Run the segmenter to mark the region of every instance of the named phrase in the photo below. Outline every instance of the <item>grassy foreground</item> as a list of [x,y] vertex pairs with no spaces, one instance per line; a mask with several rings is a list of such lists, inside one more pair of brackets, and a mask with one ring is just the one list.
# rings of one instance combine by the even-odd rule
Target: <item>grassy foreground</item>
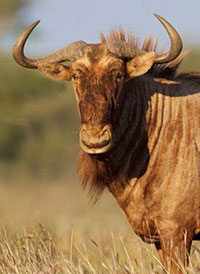
[[[148,245],[142,242],[131,230],[124,215],[110,194],[105,192],[100,201],[94,206],[87,197],[86,193],[83,193],[76,178],[70,185],[68,181],[57,184],[52,184],[33,182],[29,184],[0,184],[0,274],[41,274],[96,273],[123,273],[163,273],[162,268],[153,245]],[[194,243],[192,251],[191,262],[189,269],[189,273],[200,273],[200,244]]]
[[[32,274],[35,273],[55,273],[59,274],[64,273],[159,273],[160,266],[154,254],[147,250],[143,250],[137,240],[131,242],[136,250],[134,257],[125,239],[120,235],[117,236],[112,233],[108,234],[106,239],[104,239],[104,243],[99,243],[93,239],[85,239],[85,241],[76,243],[73,232],[71,234],[67,240],[51,234],[44,226],[40,225],[38,227],[28,231],[24,230],[23,233],[12,235],[14,236],[8,235],[5,229],[2,232],[0,238],[0,273],[21,273],[19,274],[28,273]],[[150,264],[146,264],[148,260]]]

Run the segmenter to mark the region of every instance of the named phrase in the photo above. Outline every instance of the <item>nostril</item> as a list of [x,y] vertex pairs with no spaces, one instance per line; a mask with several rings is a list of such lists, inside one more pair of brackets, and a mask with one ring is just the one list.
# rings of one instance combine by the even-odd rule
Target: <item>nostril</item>
[[81,134],[81,138],[86,139],[87,139],[88,135],[86,130],[84,129],[82,129],[80,133]]
[[103,139],[110,139],[110,135],[107,129],[106,129],[102,131],[100,138]]
[[90,148],[104,147],[105,146],[109,144],[111,140],[111,135],[108,130],[107,128],[103,129],[104,130],[99,131],[92,129],[94,130],[87,130],[84,128],[83,127],[80,133],[80,139],[83,144]]
[[107,125],[105,126],[104,127],[101,132],[102,132],[102,135],[106,134],[104,135],[109,135],[110,136],[111,135],[111,131],[109,126]]

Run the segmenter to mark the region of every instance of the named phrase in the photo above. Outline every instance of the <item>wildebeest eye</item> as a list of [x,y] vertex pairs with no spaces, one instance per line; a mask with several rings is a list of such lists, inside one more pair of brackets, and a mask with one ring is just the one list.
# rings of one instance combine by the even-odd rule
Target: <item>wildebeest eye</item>
[[73,74],[72,76],[72,80],[77,80],[79,78],[78,74]]

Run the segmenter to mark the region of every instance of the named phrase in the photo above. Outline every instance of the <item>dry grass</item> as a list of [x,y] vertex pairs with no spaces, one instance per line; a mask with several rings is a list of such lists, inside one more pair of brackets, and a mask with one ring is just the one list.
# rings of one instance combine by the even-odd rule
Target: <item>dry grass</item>
[[[52,184],[33,182],[30,184],[19,183],[13,184],[0,184],[0,274],[48,274],[89,273],[93,274],[102,273],[118,274],[129,273],[162,273],[162,268],[157,256],[154,246],[145,244],[132,232],[128,224],[124,215],[112,197],[109,193],[105,193],[100,201],[94,207],[88,200],[86,193],[82,193],[81,189],[75,178],[71,184],[67,183]],[[195,244],[192,252],[191,263],[189,269],[189,273],[200,273],[200,245]]]
[[[9,236],[4,228],[0,236],[0,273],[4,273],[23,274],[28,273],[33,274],[46,273],[44,274],[54,273],[58,274],[65,273],[114,273],[158,273],[161,268],[157,260],[153,259],[152,254],[142,249],[139,243],[133,241],[132,243],[136,250],[136,254],[133,256],[128,242],[125,242],[121,235],[116,237],[111,233],[107,243],[101,244],[92,239],[85,240],[85,242],[80,243],[76,243],[73,232],[72,231],[69,243],[68,240],[64,241],[51,233],[41,225],[37,229],[35,228],[29,231],[25,231],[22,233]],[[147,261],[149,258],[149,265],[147,265]]]

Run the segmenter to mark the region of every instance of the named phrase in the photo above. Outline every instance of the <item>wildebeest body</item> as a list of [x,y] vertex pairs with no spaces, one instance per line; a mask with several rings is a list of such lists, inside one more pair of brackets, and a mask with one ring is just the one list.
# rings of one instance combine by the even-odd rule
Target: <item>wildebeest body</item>
[[189,251],[191,244],[191,240],[199,236],[200,228],[200,117],[200,88],[198,77],[184,80],[184,75],[171,80],[156,78],[151,75],[146,75],[132,80],[124,90],[125,98],[123,102],[121,121],[118,144],[110,153],[106,161],[102,163],[101,156],[90,158],[83,152],[80,162],[80,172],[84,180],[85,175],[88,181],[95,174],[87,176],[91,170],[91,164],[95,165],[96,179],[95,185],[102,187],[101,182],[97,181],[102,177],[102,165],[106,184],[124,211],[133,230],[146,241],[155,243],[159,250],[162,237],[163,241],[173,241],[175,246],[185,242]]
[[[163,85],[162,79],[158,79],[148,76],[143,76],[132,81],[126,91],[126,99],[123,103],[124,113],[121,118],[124,122],[120,129],[125,133],[120,132],[121,137],[118,141],[118,145],[111,151],[105,164],[105,176],[110,176],[108,187],[126,213],[130,223],[137,233],[148,236],[150,231],[153,236],[157,234],[159,230],[163,230],[166,222],[176,229],[193,226],[193,230],[200,228],[199,218],[200,216],[200,187],[199,176],[200,156],[199,152],[200,133],[199,129],[200,121],[199,110],[200,112],[200,85],[180,79],[174,81],[166,80]],[[82,155],[81,161],[90,161],[86,155]],[[98,161],[98,157],[93,157],[94,165]],[[99,172],[103,172],[100,168]],[[98,179],[96,183],[98,186]],[[188,212],[192,214],[185,214]]]

